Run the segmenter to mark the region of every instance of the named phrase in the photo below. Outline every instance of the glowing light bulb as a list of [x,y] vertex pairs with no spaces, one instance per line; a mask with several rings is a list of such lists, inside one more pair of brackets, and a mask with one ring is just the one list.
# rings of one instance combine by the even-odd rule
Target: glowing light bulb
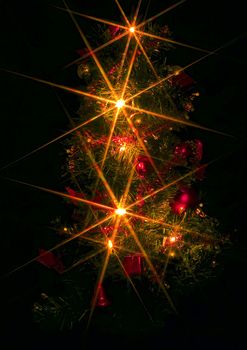
[[108,249],[112,249],[113,248],[113,244],[111,240],[109,239],[107,244],[108,248]]
[[120,152],[124,152],[126,150],[126,146],[124,145],[122,146],[121,146],[119,150]]
[[68,231],[67,227],[65,227],[63,228],[64,232],[67,232]]
[[122,108],[125,104],[125,101],[123,99],[119,99],[116,103],[116,107],[118,108]]
[[119,208],[115,210],[115,214],[120,215],[121,216],[126,214],[126,210],[123,208]]
[[176,237],[175,236],[171,236],[173,237],[170,237],[170,242],[172,243],[176,241]]
[[134,33],[135,29],[135,27],[130,27],[129,30],[131,33]]

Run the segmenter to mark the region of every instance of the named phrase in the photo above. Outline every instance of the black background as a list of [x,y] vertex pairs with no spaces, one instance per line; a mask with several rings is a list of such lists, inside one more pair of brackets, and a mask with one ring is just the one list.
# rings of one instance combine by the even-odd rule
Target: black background
[[[228,46],[192,67],[187,71],[198,83],[201,95],[193,116],[193,121],[235,136],[231,138],[193,129],[190,133],[203,141],[205,151],[203,160],[208,161],[224,155],[209,167],[202,188],[205,195],[204,206],[208,214],[219,219],[222,231],[231,236],[234,245],[222,261],[224,272],[218,281],[208,287],[208,299],[206,305],[198,295],[189,297],[183,312],[189,326],[185,329],[178,323],[168,329],[163,329],[157,334],[146,334],[146,338],[138,339],[135,347],[153,348],[157,346],[163,349],[183,346],[238,349],[244,349],[247,343],[245,337],[246,309],[246,196],[245,192],[246,142],[245,130],[246,106],[246,32],[244,4],[239,0],[232,2],[218,1],[190,0],[159,18],[158,23],[168,24],[173,33],[173,39],[207,49],[213,50],[229,42]],[[1,59],[0,68],[11,70],[77,87],[79,82],[75,68],[63,70],[64,65],[78,57],[76,50],[84,46],[68,14],[53,7],[53,5],[63,6],[62,2],[53,0],[21,1],[2,0],[0,4],[1,18]],[[20,265],[33,256],[38,245],[46,241],[46,229],[53,217],[66,215],[62,200],[51,195],[4,179],[8,177],[50,188],[63,189],[61,178],[61,167],[63,156],[63,146],[58,142],[1,171],[1,275]],[[76,98],[41,84],[1,71],[1,167],[15,160],[62,133],[68,129],[68,121],[56,95],[61,97],[65,105],[73,114],[78,106]],[[37,285],[35,268],[32,264],[1,280],[2,301],[4,305],[2,334],[3,349],[19,347],[21,343],[33,349],[66,347],[83,348],[83,341],[77,343],[76,335],[52,337],[45,344],[41,335],[32,333],[31,308]],[[113,0],[74,1],[69,1],[69,6],[73,9],[117,22],[122,18]],[[170,57],[170,64],[185,65],[201,56],[192,50],[177,47]],[[148,12],[150,16],[167,7],[174,2],[151,0]],[[92,22],[87,20],[79,21],[86,34],[92,29]],[[121,1],[127,13],[133,11],[135,1]],[[143,1],[142,14],[148,2]],[[124,338],[116,340],[124,344]]]

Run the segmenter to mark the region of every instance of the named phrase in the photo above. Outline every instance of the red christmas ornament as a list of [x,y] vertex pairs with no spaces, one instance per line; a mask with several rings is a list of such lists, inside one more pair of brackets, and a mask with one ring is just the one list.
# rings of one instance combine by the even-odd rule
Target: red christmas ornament
[[195,87],[195,81],[188,75],[182,71],[177,74],[172,76],[169,80],[171,84],[171,85],[176,86],[187,92],[188,92],[193,88]]
[[199,140],[194,140],[194,144],[193,151],[194,157],[197,161],[201,161],[203,153],[203,145],[201,141]]
[[191,154],[191,150],[188,144],[189,143],[184,142],[176,146],[174,152],[174,160],[177,161],[179,160],[189,158],[187,157]]
[[123,264],[125,271],[125,272],[128,276],[135,275],[141,275],[142,273],[142,255],[140,254],[132,254],[134,255],[129,255],[124,257]]
[[109,28],[110,35],[113,37],[115,36],[119,33],[120,29],[120,27],[118,26],[112,26],[112,24]]
[[104,289],[102,285],[99,285],[97,291],[97,295],[96,306],[99,307],[106,307],[110,305],[110,302],[106,296],[105,290]]
[[[69,195],[73,197],[79,198],[83,198],[83,194],[81,193],[79,193],[69,187],[66,187],[66,189]],[[75,199],[71,198],[71,200],[74,205],[78,205],[78,203],[80,202]]]
[[174,198],[171,202],[170,205],[172,209],[175,214],[181,214],[187,209],[196,205],[198,201],[198,197],[196,191],[192,188],[191,188],[184,186],[179,189]]
[[56,256],[51,252],[47,251],[43,249],[39,249],[39,255],[37,259],[36,260],[43,265],[47,267],[55,270],[59,273],[63,273],[64,269],[64,267],[62,261]]
[[146,174],[150,169],[150,165],[151,165],[149,160],[147,156],[139,156],[136,161],[136,170],[140,177],[144,177]]

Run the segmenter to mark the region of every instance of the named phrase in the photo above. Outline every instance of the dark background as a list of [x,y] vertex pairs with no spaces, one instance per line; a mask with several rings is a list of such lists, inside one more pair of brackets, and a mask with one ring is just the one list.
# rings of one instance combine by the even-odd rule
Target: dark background
[[[190,0],[160,18],[159,23],[168,24],[176,40],[211,50],[232,41],[222,50],[187,70],[198,83],[201,95],[192,118],[195,122],[235,136],[231,138],[193,129],[190,133],[203,141],[205,151],[204,158],[205,162],[225,154],[208,168],[202,188],[205,195],[204,207],[208,214],[218,218],[221,224],[220,229],[231,237],[233,244],[222,260],[223,271],[217,281],[206,287],[207,301],[196,294],[189,296],[183,308],[183,323],[175,322],[155,334],[151,331],[131,345],[136,348],[146,345],[148,349],[157,346],[162,349],[188,346],[200,348],[245,349],[247,344],[245,335],[246,313],[246,193],[246,137],[245,133],[246,103],[246,33],[244,3],[239,0],[232,2],[218,1]],[[0,4],[1,20],[1,59],[0,68],[7,69],[74,86],[79,84],[75,67],[63,71],[63,66],[79,56],[75,51],[82,47],[81,39],[67,13],[56,9],[52,5],[64,6],[60,1],[51,0],[21,1],[1,0]],[[27,261],[32,256],[37,246],[47,239],[46,229],[54,217],[66,215],[62,200],[51,195],[4,179],[8,177],[50,188],[63,189],[61,178],[61,167],[63,159],[63,145],[58,142],[23,160],[1,171],[1,264],[0,269],[2,275]],[[65,105],[73,115],[78,107],[76,98],[50,87],[1,71],[1,156],[0,163],[1,167],[29,152],[67,130],[69,125],[67,118],[58,100],[57,95],[61,97]],[[55,335],[45,339],[32,329],[31,307],[37,286],[36,270],[32,264],[1,280],[2,302],[2,335],[3,349],[19,347],[21,343],[33,349],[49,348],[86,348],[85,342],[79,342],[77,333]],[[75,0],[67,3],[73,9],[117,22],[122,18],[113,0],[83,1]],[[201,56],[191,50],[177,47],[168,58],[171,64],[185,65]],[[148,17],[174,3],[167,1],[150,0]],[[134,1],[121,1],[127,14],[133,10]],[[86,33],[90,33],[92,22],[84,20],[79,22]],[[115,340],[126,346],[126,337]],[[149,3],[143,0],[143,10]],[[99,335],[98,340],[104,341]]]

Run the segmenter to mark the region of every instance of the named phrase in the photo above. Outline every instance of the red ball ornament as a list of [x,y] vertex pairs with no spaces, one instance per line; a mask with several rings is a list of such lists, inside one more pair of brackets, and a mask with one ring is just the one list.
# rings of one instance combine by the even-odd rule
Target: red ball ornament
[[182,159],[186,159],[191,153],[191,151],[189,145],[186,143],[181,143],[175,147],[174,154],[175,162],[177,159],[177,161]]
[[147,156],[139,156],[136,161],[136,170],[139,175],[139,176],[144,177],[150,169],[151,164]]
[[179,215],[181,214],[187,209],[194,206],[198,203],[198,197],[196,191],[192,188],[190,188],[186,186],[184,186],[179,189],[174,198],[171,202],[170,205],[174,213]]
[[96,306],[99,307],[106,307],[110,305],[110,302],[106,296],[105,290],[104,289],[102,285],[100,285],[98,286],[97,295]]

